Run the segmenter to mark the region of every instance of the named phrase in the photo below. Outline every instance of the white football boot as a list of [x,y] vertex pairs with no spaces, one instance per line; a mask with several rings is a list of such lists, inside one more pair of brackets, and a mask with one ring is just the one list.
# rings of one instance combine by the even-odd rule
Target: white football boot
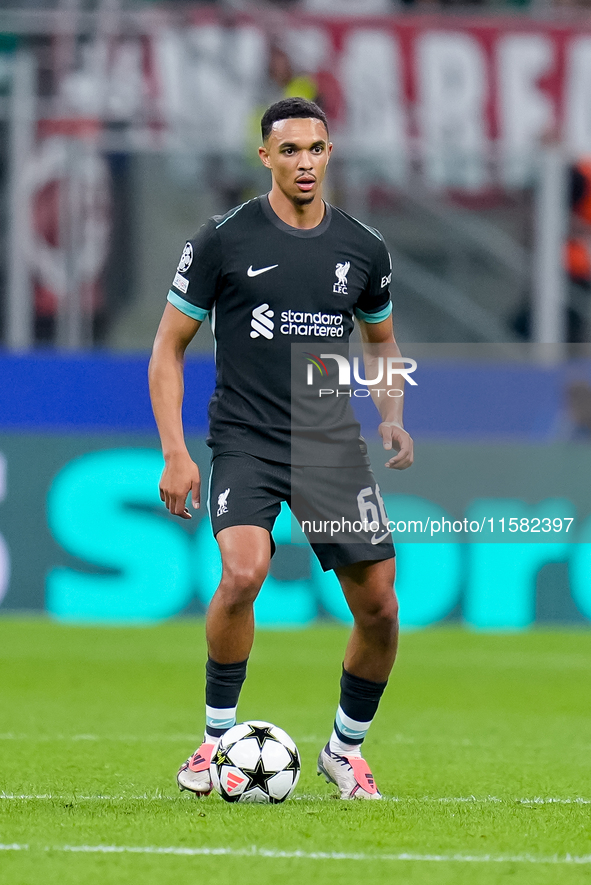
[[378,790],[373,776],[366,761],[360,756],[356,757],[336,754],[331,751],[328,743],[321,751],[318,758],[317,769],[318,775],[324,775],[327,782],[335,784],[339,790],[341,799],[355,799],[376,800],[383,798]]
[[211,760],[216,744],[211,742],[204,742],[187,761],[181,765],[177,775],[177,781],[181,791],[189,791],[198,796],[205,797],[209,795],[213,788],[209,770]]

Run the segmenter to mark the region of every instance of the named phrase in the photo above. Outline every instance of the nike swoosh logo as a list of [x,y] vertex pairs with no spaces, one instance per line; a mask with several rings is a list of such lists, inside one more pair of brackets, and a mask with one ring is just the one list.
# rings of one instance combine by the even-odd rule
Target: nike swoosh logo
[[279,266],[276,264],[274,265],[255,270],[253,270],[252,265],[248,268],[247,274],[249,278],[255,277]]
[[371,543],[372,545],[376,545],[380,543],[387,538],[390,534],[390,532],[387,532],[381,536],[377,538],[375,534],[373,535],[371,539]]

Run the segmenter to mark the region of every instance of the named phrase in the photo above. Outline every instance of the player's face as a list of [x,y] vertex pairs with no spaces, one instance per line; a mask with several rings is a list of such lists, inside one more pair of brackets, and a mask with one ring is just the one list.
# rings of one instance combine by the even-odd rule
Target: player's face
[[313,202],[320,193],[332,147],[328,140],[328,133],[321,120],[314,118],[297,118],[278,121],[273,124],[272,130],[263,147],[259,149],[259,154],[264,165],[271,169],[274,182],[288,199],[298,205],[305,205]]

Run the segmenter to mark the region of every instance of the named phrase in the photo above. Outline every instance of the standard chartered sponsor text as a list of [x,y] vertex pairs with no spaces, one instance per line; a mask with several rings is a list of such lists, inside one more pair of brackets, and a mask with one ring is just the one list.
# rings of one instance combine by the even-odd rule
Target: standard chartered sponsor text
[[280,333],[286,335],[294,335],[324,337],[343,337],[343,317],[341,313],[333,314],[287,310],[281,313]]

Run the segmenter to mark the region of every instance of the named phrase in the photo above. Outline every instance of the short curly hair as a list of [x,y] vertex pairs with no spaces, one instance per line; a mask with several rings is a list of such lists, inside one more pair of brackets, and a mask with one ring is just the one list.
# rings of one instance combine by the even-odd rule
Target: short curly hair
[[291,97],[276,102],[269,107],[265,112],[261,120],[261,128],[263,141],[266,141],[270,134],[274,123],[281,120],[296,118],[315,118],[320,120],[325,125],[328,134],[328,123],[326,115],[322,109],[314,102],[300,97]]

